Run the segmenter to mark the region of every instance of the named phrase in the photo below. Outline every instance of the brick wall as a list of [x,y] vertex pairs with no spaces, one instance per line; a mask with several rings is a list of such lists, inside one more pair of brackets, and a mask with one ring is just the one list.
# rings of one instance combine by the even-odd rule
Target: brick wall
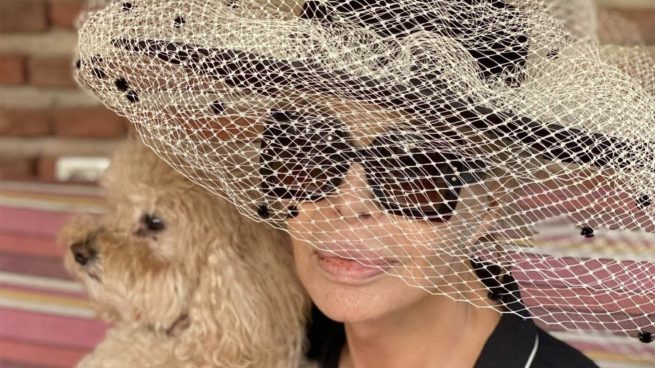
[[[107,155],[119,140],[125,137],[129,123],[98,104],[94,99],[78,89],[71,76],[76,35],[74,28],[76,15],[83,5],[83,0],[0,0],[0,180],[54,180],[54,167],[58,157],[74,155]],[[647,42],[655,48],[655,0],[597,0],[604,11],[614,11],[635,22]]]
[[118,142],[126,136],[129,122],[100,105],[91,97],[77,87],[72,77],[73,53],[76,41],[75,20],[85,0],[0,0],[0,180],[36,180],[51,181],[55,179],[54,167],[58,157],[67,156],[107,156]]

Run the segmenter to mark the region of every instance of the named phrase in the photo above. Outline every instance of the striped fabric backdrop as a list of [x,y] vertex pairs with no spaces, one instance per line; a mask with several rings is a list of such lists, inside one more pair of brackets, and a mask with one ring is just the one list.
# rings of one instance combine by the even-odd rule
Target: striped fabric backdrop
[[77,361],[103,339],[107,326],[96,319],[86,299],[82,285],[71,278],[62,266],[62,251],[55,244],[55,236],[60,227],[76,212],[97,213],[102,212],[102,204],[97,189],[90,187],[77,187],[1,182],[0,187],[0,367],[12,368],[73,367]]
[[[103,213],[103,203],[97,187],[56,184],[40,184],[0,182],[0,368],[47,368],[71,367],[103,338],[107,325],[94,319],[94,313],[86,300],[82,286],[68,275],[62,265],[63,249],[57,249],[54,239],[60,227],[75,213]],[[554,335],[579,348],[603,367],[655,367],[655,343],[647,344],[636,343],[634,339],[618,337],[609,338],[574,334],[549,328]],[[524,298],[527,304],[537,303],[545,297],[552,301],[554,296],[539,292],[539,280],[534,280]],[[580,239],[563,238],[561,227],[556,224],[551,230],[546,241],[566,242],[568,248],[579,246]],[[617,312],[612,308],[624,308],[637,300],[628,300],[619,306],[601,301],[595,308],[605,308],[610,314]],[[551,307],[564,311],[576,307],[563,298],[560,304]],[[640,249],[653,251],[655,244],[648,245]],[[655,292],[651,310],[655,316]],[[649,276],[655,280],[655,264],[652,264],[653,274]],[[515,274],[519,283],[525,275]]]

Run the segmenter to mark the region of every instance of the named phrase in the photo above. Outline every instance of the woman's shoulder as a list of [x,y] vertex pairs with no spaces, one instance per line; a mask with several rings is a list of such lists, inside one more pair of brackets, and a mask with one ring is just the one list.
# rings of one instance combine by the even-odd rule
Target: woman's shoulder
[[[516,367],[521,368],[527,367],[536,368],[599,368],[596,364],[579,351],[551,335],[534,324],[532,319],[524,318],[513,313],[504,313],[498,324],[485,344],[474,368],[495,368],[499,367],[510,368]],[[332,321],[313,305],[311,316],[311,321],[307,328],[307,338],[309,345],[306,356],[309,360],[317,362],[321,368],[337,368],[341,351],[346,341],[343,323]]]
[[513,313],[504,313],[496,327],[487,341],[476,363],[475,368],[505,367],[510,368],[514,367],[549,368],[561,367],[574,368],[599,368],[596,364],[575,348],[554,337],[536,325],[532,319],[519,316]]
[[535,356],[534,365],[535,368],[542,367],[554,367],[589,368],[599,368],[594,362],[578,350],[551,335],[545,331],[539,329],[538,333],[541,347],[539,353]]

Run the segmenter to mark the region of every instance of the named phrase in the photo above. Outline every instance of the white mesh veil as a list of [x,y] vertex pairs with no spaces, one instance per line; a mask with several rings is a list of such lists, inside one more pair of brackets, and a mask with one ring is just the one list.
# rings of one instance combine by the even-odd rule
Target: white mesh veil
[[380,268],[414,286],[484,307],[486,297],[499,301],[507,313],[516,313],[557,329],[634,337],[635,344],[650,341],[655,333],[655,205],[655,109],[652,60],[635,45],[624,57],[598,44],[595,21],[575,22],[578,11],[594,11],[589,1],[543,3],[529,0],[340,1],[262,0],[240,1],[196,0],[117,0],[89,14],[80,28],[78,81],[109,107],[130,118],[147,144],[179,171],[206,188],[232,201],[243,215],[292,232],[293,236],[313,247]]

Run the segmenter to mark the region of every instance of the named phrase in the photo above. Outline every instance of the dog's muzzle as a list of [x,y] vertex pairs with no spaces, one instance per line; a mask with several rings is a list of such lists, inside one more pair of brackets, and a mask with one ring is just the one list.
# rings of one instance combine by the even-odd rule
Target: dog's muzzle
[[80,242],[77,242],[71,245],[70,248],[75,260],[79,265],[84,266],[88,264],[91,261],[96,258],[97,252],[92,246],[90,239],[86,239]]

